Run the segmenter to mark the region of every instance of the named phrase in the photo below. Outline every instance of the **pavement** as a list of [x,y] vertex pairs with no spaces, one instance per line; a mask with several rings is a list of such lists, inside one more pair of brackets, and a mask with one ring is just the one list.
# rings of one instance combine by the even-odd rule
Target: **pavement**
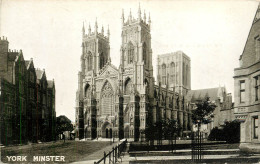
[[[176,150],[176,151],[172,153],[168,151],[149,151],[149,155],[145,154],[148,152],[131,152],[130,154],[126,154],[123,158],[122,160],[122,164],[133,163],[192,163],[191,149],[186,149],[182,150]],[[260,154],[256,155],[250,154],[252,155],[242,155],[239,150],[240,149],[217,149],[215,150],[203,150],[202,161],[202,163],[259,163],[260,161]]]
[[[181,150],[175,150],[174,152],[166,151],[132,151],[129,153],[124,153],[122,157],[122,162],[119,162],[123,164],[132,163],[132,164],[139,163],[192,163],[191,158],[191,149],[183,149]],[[260,154],[241,154],[240,150],[238,149],[210,149],[208,150],[203,150],[202,161],[204,163],[260,163]],[[81,161],[77,162],[74,162],[74,164],[93,164],[93,163],[98,161],[99,160],[103,157],[104,151],[107,153],[112,150],[112,147],[114,147],[118,144],[122,142],[122,140],[118,142],[108,146],[102,149],[101,150],[90,155]],[[107,159],[106,163],[109,163]]]

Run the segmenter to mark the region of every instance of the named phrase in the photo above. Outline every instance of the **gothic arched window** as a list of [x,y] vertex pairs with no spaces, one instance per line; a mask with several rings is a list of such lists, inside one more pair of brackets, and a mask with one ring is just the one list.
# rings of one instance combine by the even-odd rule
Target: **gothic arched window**
[[89,98],[91,93],[90,87],[91,86],[87,85],[85,87],[85,94],[84,92],[85,98]]
[[186,75],[185,64],[183,61],[182,68],[182,73],[183,71],[182,79],[182,84],[185,85],[187,84],[185,84],[186,80],[186,77],[185,79]]
[[99,65],[100,63],[100,69],[102,69],[105,64],[105,58],[103,52],[100,54],[100,60]]
[[101,107],[102,115],[111,115],[113,111],[114,105],[114,94],[113,89],[111,85],[108,81],[106,81],[102,89],[101,94]]
[[169,72],[170,76],[169,79],[169,83],[174,85],[175,87],[175,64],[173,61],[170,65]]
[[89,52],[88,55],[88,71],[92,70],[93,57],[92,56],[91,52]]
[[143,60],[145,64],[148,63],[147,60],[146,47],[146,43],[144,43],[143,46]]
[[186,65],[186,84],[188,87],[189,83],[189,74],[188,65]]
[[129,41],[128,48],[128,61],[129,65],[131,63],[133,63],[134,57],[134,47],[132,43],[130,42]]
[[146,78],[144,82],[146,86],[146,95],[147,93],[149,97],[149,83],[147,79]]
[[166,64],[163,64],[162,67],[162,85],[166,85]]
[[130,95],[131,93],[132,87],[132,83],[131,79],[128,79],[125,83],[125,93],[126,95]]

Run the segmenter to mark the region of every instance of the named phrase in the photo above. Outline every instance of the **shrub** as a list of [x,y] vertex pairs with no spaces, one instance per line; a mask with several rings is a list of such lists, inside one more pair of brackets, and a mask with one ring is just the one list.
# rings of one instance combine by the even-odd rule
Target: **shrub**
[[208,140],[215,141],[226,141],[228,143],[238,143],[240,140],[240,123],[237,121],[233,121],[231,122],[226,122],[223,128],[224,129],[218,129],[220,128],[216,127],[212,129],[208,138]]

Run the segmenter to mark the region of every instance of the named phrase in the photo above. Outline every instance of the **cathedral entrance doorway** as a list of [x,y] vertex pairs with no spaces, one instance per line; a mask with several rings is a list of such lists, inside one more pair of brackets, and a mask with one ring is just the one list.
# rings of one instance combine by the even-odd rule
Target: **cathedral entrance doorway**
[[108,129],[106,129],[106,138],[108,138]]
[[129,138],[129,125],[127,125],[124,129],[124,138]]
[[102,127],[102,138],[112,138],[112,131],[111,124],[109,122],[105,122]]

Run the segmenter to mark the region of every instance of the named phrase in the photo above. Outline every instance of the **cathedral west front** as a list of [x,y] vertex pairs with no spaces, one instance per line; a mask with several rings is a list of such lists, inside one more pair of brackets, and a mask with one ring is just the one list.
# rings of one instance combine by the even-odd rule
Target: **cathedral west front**
[[132,16],[131,11],[127,19],[122,12],[122,30],[121,34],[122,44],[120,50],[120,64],[118,68],[111,64],[110,51],[110,33],[108,28],[106,35],[102,26],[101,32],[98,32],[98,25],[96,21],[93,31],[90,26],[85,30],[84,24],[82,30],[82,43],[81,68],[78,74],[78,89],[76,95],[76,137],[80,139],[111,138],[111,137],[120,138],[132,138],[138,141],[141,137],[145,137],[144,131],[149,125],[164,119],[173,119],[177,121],[181,127],[181,135],[184,136],[190,133],[192,125],[190,107],[186,97],[187,92],[190,90],[190,58],[181,51],[173,53],[158,55],[157,62],[157,86],[153,74],[151,39],[151,20],[150,15],[146,17],[145,12],[142,16],[140,6],[138,10],[138,15],[136,19]]

